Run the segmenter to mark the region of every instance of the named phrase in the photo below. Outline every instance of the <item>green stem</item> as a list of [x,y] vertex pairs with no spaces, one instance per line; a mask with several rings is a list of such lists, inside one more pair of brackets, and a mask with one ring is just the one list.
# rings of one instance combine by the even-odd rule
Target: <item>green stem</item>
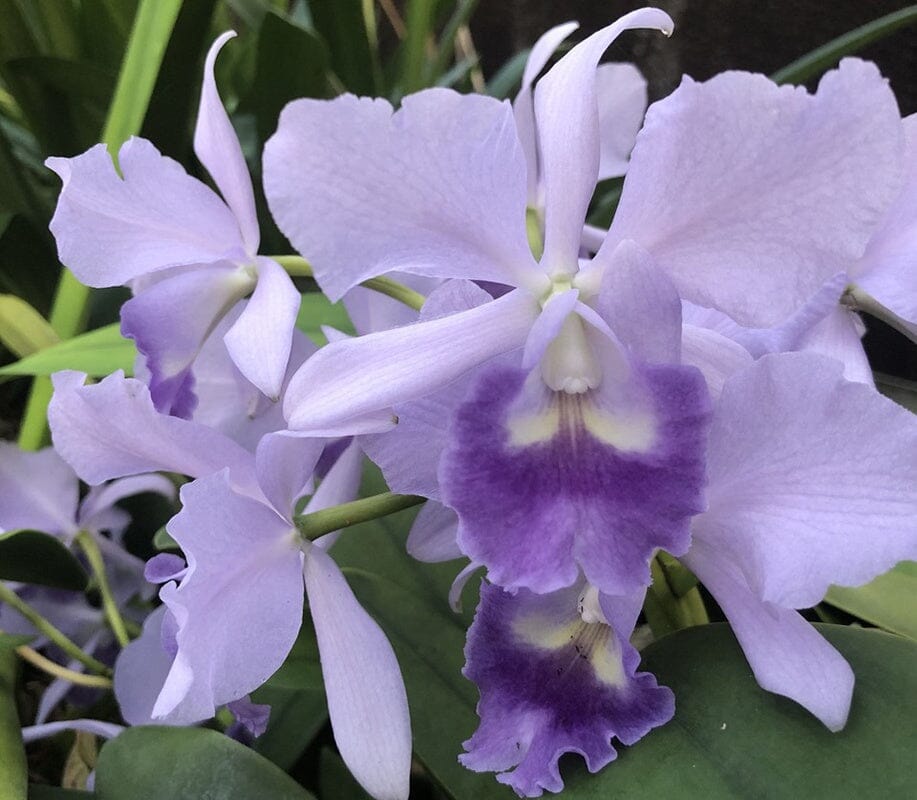
[[110,689],[113,685],[112,679],[103,676],[83,674],[66,668],[47,658],[30,647],[23,645],[15,649],[16,653],[24,660],[53,677],[69,681],[74,684],[88,687]]
[[[388,296],[419,312],[426,301],[426,297],[405,285],[383,276],[368,279],[360,284],[365,287]],[[291,277],[315,277],[311,265],[303,258],[298,256],[267,256],[280,264]]]
[[129,644],[130,640],[125,624],[111,590],[101,552],[92,534],[84,530],[78,533],[75,540],[84,553],[95,577],[102,602],[104,612],[117,641],[122,648]]
[[777,83],[803,83],[832,67],[843,57],[860,50],[871,43],[892,33],[900,28],[917,22],[917,5],[913,5],[874,20],[843,35],[810,52],[773,74],[770,78]]
[[[173,27],[181,6],[181,0],[141,0],[137,11],[101,139],[114,154],[123,142],[140,131]],[[51,325],[62,341],[72,338],[84,329],[89,313],[90,289],[79,282],[68,270],[64,269],[55,296],[49,320]],[[47,442],[46,414],[52,391],[49,378],[40,377],[34,380],[20,429],[19,444],[24,449],[37,449]]]
[[328,533],[388,515],[423,503],[426,498],[410,495],[402,495],[386,492],[340,505],[301,515],[294,519],[297,528],[304,539],[312,541]]
[[0,601],[7,604],[30,622],[36,629],[73,658],[79,661],[92,671],[110,677],[112,673],[111,669],[85,652],[37,611],[4,584],[0,581]]
[[17,711],[15,692],[18,663],[14,651],[8,648],[0,650],[0,786],[4,800],[26,800],[28,789],[28,778],[27,761],[21,734],[21,725]]

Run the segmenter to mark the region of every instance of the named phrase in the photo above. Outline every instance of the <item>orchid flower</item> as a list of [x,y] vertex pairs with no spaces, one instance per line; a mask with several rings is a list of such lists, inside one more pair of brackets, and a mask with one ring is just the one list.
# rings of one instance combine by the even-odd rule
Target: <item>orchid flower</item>
[[[159,593],[168,610],[161,622],[162,639],[169,645],[156,659],[149,656],[149,636],[125,648],[120,670],[147,665],[134,679],[125,676],[118,692],[127,714],[140,717],[149,703],[149,718],[183,725],[210,718],[218,707],[238,700],[270,678],[290,651],[302,621],[304,584],[318,640],[330,717],[340,753],[358,781],[379,800],[407,798],[411,748],[407,702],[396,658],[383,632],[358,603],[341,572],[325,550],[335,540],[333,533],[313,543],[302,539],[292,519],[297,500],[314,490],[312,475],[327,442],[275,432],[262,438],[254,455],[224,435],[197,423],[157,413],[146,385],[114,374],[96,385],[85,386],[80,373],[57,373],[48,417],[57,448],[89,483],[139,470],[166,469],[196,478],[181,489],[182,511],[166,526],[187,557],[187,569],[158,559],[150,576],[167,581]],[[343,502],[357,494],[362,451],[352,442],[332,466],[306,506],[307,512]]]
[[226,32],[214,42],[207,56],[193,148],[221,191],[222,198],[172,160],[160,154],[149,141],[134,137],[122,146],[118,155],[119,176],[104,145],[97,145],[76,158],[49,158],[46,164],[62,178],[63,186],[51,227],[57,241],[60,258],[84,284],[97,287],[132,284],[136,295],[122,308],[122,332],[137,343],[138,350],[145,356],[152,394],[158,410],[188,417],[194,409],[193,368],[199,349],[225,314],[250,293],[251,301],[222,339],[242,374],[269,398],[278,399],[290,353],[292,334],[300,299],[289,277],[276,262],[257,255],[259,235],[252,185],[241,149],[217,90],[213,71],[217,54],[234,33]]
[[[143,579],[143,561],[123,548],[120,538],[129,521],[128,513],[115,505],[119,500],[139,493],[153,492],[172,499],[176,490],[169,480],[159,475],[138,475],[93,487],[80,501],[78,477],[51,447],[33,453],[23,451],[11,443],[0,442],[0,530],[28,529],[42,531],[58,538],[69,547],[81,530],[92,536],[102,555],[114,600],[121,609],[135,596],[145,594],[148,588]],[[102,609],[90,604],[82,592],[34,586],[24,586],[16,590],[33,607],[90,655],[105,656],[115,642]],[[55,707],[73,688],[71,682],[57,678],[50,684],[43,694],[36,714],[36,724],[43,723]],[[36,633],[31,624],[10,607],[0,606],[0,629],[12,633]],[[66,665],[69,670],[82,671],[83,665],[75,659]],[[39,636],[34,646],[41,648],[48,644]]]

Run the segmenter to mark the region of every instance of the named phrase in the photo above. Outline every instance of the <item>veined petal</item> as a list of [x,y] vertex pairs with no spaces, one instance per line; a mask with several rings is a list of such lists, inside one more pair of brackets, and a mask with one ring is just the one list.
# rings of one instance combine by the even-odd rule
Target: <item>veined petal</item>
[[177,654],[151,715],[177,722],[192,722],[211,717],[218,706],[238,699],[261,685],[280,666],[294,642],[302,621],[303,599],[300,552],[296,535],[290,524],[262,503],[236,494],[230,487],[226,470],[181,487],[183,509],[167,526],[187,557],[189,569],[179,586],[165,584],[160,595],[178,623]]
[[874,65],[846,58],[838,69],[825,74],[814,96],[801,87],[777,86],[763,76],[734,72],[723,73],[702,84],[686,78],[675,92],[649,109],[630,162],[625,187],[605,247],[612,248],[623,238],[633,238],[662,264],[685,299],[724,311],[744,326],[765,327],[784,321],[840,269],[848,269],[861,256],[876,224],[901,186],[902,127],[894,95]]
[[196,402],[193,390],[193,364],[204,343],[223,316],[254,287],[253,276],[231,264],[219,264],[183,272],[153,284],[124,304],[121,314],[122,318],[121,329],[124,336],[135,340],[139,352],[145,357],[151,395],[158,410],[187,418],[192,415]]
[[830,583],[859,586],[901,561],[917,556],[917,418],[868,386],[843,380],[841,363],[808,352],[765,356],[727,381],[714,416],[708,453],[709,509],[696,523],[712,546],[721,547],[742,570],[751,588],[761,599],[786,608],[807,608],[821,601]]
[[861,340],[866,330],[864,323],[858,314],[838,304],[830,313],[799,339],[798,350],[814,352],[841,361],[844,365],[844,377],[848,380],[863,383],[869,386],[874,386],[873,373]]
[[536,595],[523,589],[513,595],[485,582],[481,587],[481,600],[467,638],[465,676],[477,684],[481,696],[477,708],[481,723],[474,736],[463,744],[467,751],[459,760],[474,771],[499,771],[498,781],[509,785],[521,796],[537,797],[546,789],[555,793],[564,789],[557,761],[564,752],[581,753],[590,772],[596,772],[616,757],[612,737],[630,746],[653,728],[668,721],[675,711],[672,691],[658,686],[652,674],[635,672],[639,658],[627,641],[630,631],[616,631],[604,622],[586,623],[578,612],[583,587],[579,585],[548,595]]
[[209,475],[228,467],[233,482],[241,491],[260,497],[251,454],[222,434],[198,424],[156,412],[147,387],[139,381],[125,378],[118,372],[93,385],[85,385],[85,374],[64,370],[51,377],[56,391],[49,405],[48,418],[56,449],[86,483],[95,484],[115,478],[155,471],[170,471],[194,477]]
[[337,426],[338,433],[347,433],[347,420],[385,409],[398,402],[412,400],[435,391],[490,358],[521,346],[538,312],[538,305],[526,291],[514,291],[498,299],[467,311],[408,326],[331,343],[318,351],[291,379],[284,401],[284,413],[291,428],[326,435]]
[[235,216],[220,198],[203,183],[188,175],[180,164],[164,156],[147,139],[131,138],[119,149],[119,165],[124,179],[120,178],[103,143],[74,158],[49,158],[45,164],[62,178],[63,186],[50,227],[57,241],[59,257],[84,284],[97,287],[121,285],[141,275],[181,265],[204,264],[246,257]]
[[730,376],[752,363],[753,359],[750,353],[732,339],[714,330],[685,323],[682,332],[682,354],[681,359],[684,364],[696,367],[703,375],[711,396],[714,400],[719,397],[726,381]]
[[608,63],[599,65],[596,74],[596,92],[598,104],[600,143],[600,161],[598,179],[603,180],[624,175],[628,169],[630,153],[633,149],[637,135],[642,125],[647,106],[647,82],[635,65],[627,63]]
[[166,652],[161,643],[161,629],[164,617],[169,611],[164,604],[152,612],[144,622],[141,635],[128,644],[120,653],[115,663],[114,682],[114,691],[122,716],[130,725],[177,724],[168,719],[153,719],[152,710],[173,663],[173,656]]
[[575,30],[579,27],[578,23],[571,21],[553,27],[540,36],[533,46],[526,63],[519,91],[513,101],[513,110],[517,132],[524,153],[527,169],[527,202],[529,207],[540,207],[543,199],[540,195],[540,170],[537,133],[532,85],[561,43]]
[[905,181],[902,191],[892,203],[870,241],[863,256],[851,271],[852,280],[882,304],[907,322],[917,326],[917,287],[914,278],[914,254],[917,250],[917,115],[912,115],[902,120],[907,144]]
[[846,660],[797,612],[762,600],[749,588],[741,573],[718,549],[718,543],[705,539],[702,525],[698,526],[694,545],[684,561],[712,594],[727,617],[759,684],[767,690],[793,699],[819,718],[831,731],[838,731],[844,727],[849,712],[854,685],[854,674]]
[[561,59],[538,84],[535,91],[535,109],[545,191],[545,248],[541,262],[549,273],[564,273],[572,276],[576,271],[583,223],[596,184],[600,161],[599,113],[597,103],[596,68],[603,53],[620,34],[628,29],[651,28],[670,34],[673,28],[671,17],[659,9],[645,8],[631,12],[587,38]]
[[301,299],[290,278],[279,264],[261,256],[257,261],[257,282],[252,297],[236,321],[223,338],[232,359],[244,376],[272,400],[278,401],[290,356],[294,330]]
[[255,457],[259,483],[265,495],[277,513],[290,521],[296,501],[311,491],[313,472],[327,442],[323,439],[307,438],[284,431],[278,431],[266,435],[258,444]]
[[341,757],[360,784],[377,800],[407,800],[411,758],[411,733],[407,699],[396,657],[383,631],[359,604],[336,564],[320,547],[313,546],[306,555],[303,571],[310,609],[316,632],[332,729]]
[[264,184],[271,210],[282,231],[313,266],[322,289],[333,301],[364,279],[395,270],[425,275],[491,280],[510,285],[524,285],[542,279],[529,250],[525,227],[525,165],[509,105],[480,95],[461,95],[446,89],[432,89],[406,97],[396,113],[386,101],[345,95],[330,101],[303,99],[288,104],[281,114],[278,130],[264,148]]
[[217,56],[227,41],[236,36],[235,31],[227,31],[218,37],[211,46],[206,56],[197,122],[194,137],[194,149],[198,158],[207,169],[233,213],[238,224],[243,245],[248,255],[253,256],[257,253],[260,238],[251,179],[239,142],[219,95],[214,76],[214,67]]
[[406,547],[408,553],[417,560],[427,562],[438,562],[461,558],[463,554],[456,541],[458,522],[458,518],[453,510],[433,500],[429,500],[423,506],[415,519],[409,534]]
[[79,524],[83,527],[93,527],[93,520],[123,499],[140,493],[154,493],[170,499],[175,498],[177,493],[176,487],[166,476],[156,474],[137,475],[119,479],[104,485],[92,487],[80,504],[79,513]]
[[479,379],[454,415],[439,472],[443,501],[459,514],[458,544],[470,559],[486,566],[491,581],[508,589],[525,588],[542,594],[571,585],[583,569],[588,579],[604,593],[626,595],[649,583],[648,559],[657,546],[676,553],[688,550],[688,519],[703,508],[704,452],[709,404],[701,375],[691,368],[632,363],[627,382],[605,378],[598,388],[581,394],[549,391],[538,374],[499,364],[481,370]]
[[76,520],[79,495],[79,482],[73,470],[52,447],[35,452],[23,451],[11,442],[0,441],[0,531],[28,528],[56,535],[73,535],[76,531]]

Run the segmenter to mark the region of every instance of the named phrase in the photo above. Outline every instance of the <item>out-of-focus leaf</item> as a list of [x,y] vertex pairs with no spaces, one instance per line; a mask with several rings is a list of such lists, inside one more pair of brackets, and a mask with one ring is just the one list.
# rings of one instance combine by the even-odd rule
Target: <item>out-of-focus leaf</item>
[[29,304],[15,295],[5,294],[0,296],[0,342],[19,358],[21,358],[58,343],[59,338],[44,318]]
[[79,3],[79,30],[84,53],[100,66],[109,70],[113,73],[117,71],[123,56],[137,4],[136,0],[94,0],[90,2]]
[[860,619],[889,631],[917,640],[917,562],[907,561],[899,564],[890,571],[878,577],[868,584],[855,588],[834,586],[830,588],[826,597],[826,602]]
[[20,731],[20,721],[17,713],[15,693],[15,686],[18,669],[18,658],[12,649],[0,649],[0,787],[2,787],[4,800],[25,800],[27,796],[27,763]]
[[478,4],[478,0],[457,0],[454,11],[444,27],[437,44],[437,52],[428,76],[428,82],[435,82],[439,85],[450,85],[441,81],[441,76],[447,72],[447,68],[454,57],[454,47],[457,34],[460,28],[466,25]]
[[876,19],[845,34],[810,52],[773,74],[770,78],[778,83],[804,83],[836,65],[843,57],[857,52],[871,43],[892,34],[900,28],[917,23],[917,4],[908,7]]
[[320,755],[319,772],[319,789],[322,800],[372,800],[370,796],[355,780],[338,754],[328,748],[323,748]]
[[75,735],[74,742],[65,762],[61,783],[63,788],[78,789],[85,788],[90,775],[95,766],[98,756],[98,744],[95,734],[78,730]]
[[406,35],[402,44],[401,57],[401,91],[404,95],[417,91],[426,85],[429,71],[428,67],[427,50],[428,43],[433,41],[433,29],[437,4],[436,0],[407,0],[405,18]]
[[311,622],[307,616],[293,647],[282,665],[266,683],[273,688],[289,690],[316,690],[323,691],[323,682],[317,640]]
[[96,774],[95,791],[99,800],[148,800],[161,798],[171,800],[241,800],[245,798],[269,798],[273,800],[309,800],[313,796],[274,765],[254,751],[216,731],[197,728],[177,728],[148,726],[128,729],[102,747]]
[[168,532],[164,526],[157,530],[152,539],[152,543],[153,547],[160,551],[167,550],[180,550],[180,546]]
[[39,227],[21,215],[15,215],[7,224],[0,237],[0,290],[19,296],[43,314],[50,309],[51,299],[60,268],[56,255]]
[[27,645],[33,640],[33,636],[25,634],[9,634],[0,632],[0,650],[14,649],[23,645]]
[[875,372],[874,377],[877,389],[883,394],[910,411],[917,413],[917,382],[911,381],[895,376]]
[[47,376],[62,369],[72,369],[84,372],[93,377],[103,377],[117,370],[122,370],[131,375],[136,352],[133,341],[122,338],[117,324],[112,324],[64,341],[0,368],[0,376]]
[[29,28],[33,38],[45,53],[56,53],[67,58],[73,58],[79,56],[79,44],[77,34],[77,21],[75,4],[58,0],[18,0],[17,4],[24,21]]
[[252,88],[252,100],[256,115],[259,138],[263,142],[275,131],[281,109],[291,100],[300,97],[327,98],[330,94],[327,77],[329,58],[326,46],[318,36],[274,13],[268,13],[264,18],[259,31],[255,79]]
[[509,98],[517,92],[520,85],[525,66],[532,49],[527,49],[518,53],[505,62],[493,77],[487,83],[487,93],[492,96],[501,99]]
[[22,582],[78,591],[84,590],[88,582],[88,577],[81,564],[69,549],[54,536],[34,530],[16,530],[0,534],[0,579]]
[[31,784],[28,787],[28,800],[90,800],[96,796],[89,792],[43,785]]
[[330,326],[350,335],[354,335],[356,331],[342,303],[332,303],[322,294],[315,292],[311,292],[303,295],[301,304],[297,319],[297,327],[318,345],[323,345],[328,342],[322,330],[322,326]]
[[847,728],[834,734],[796,703],[759,688],[733,635],[726,623],[688,628],[656,642],[644,651],[642,667],[675,692],[677,707],[675,719],[620,754],[618,760],[596,775],[589,775],[580,759],[571,759],[564,771],[566,786],[563,796],[572,800],[596,800],[607,798],[687,797],[708,800],[757,800],[761,798],[800,798],[909,797],[917,781],[913,747],[917,734],[917,643],[881,632],[834,625],[815,626],[848,660],[858,678]]
[[348,90],[359,95],[377,95],[381,87],[375,86],[373,57],[364,17],[362,0],[311,0],[309,5],[315,28],[327,44],[333,71]]

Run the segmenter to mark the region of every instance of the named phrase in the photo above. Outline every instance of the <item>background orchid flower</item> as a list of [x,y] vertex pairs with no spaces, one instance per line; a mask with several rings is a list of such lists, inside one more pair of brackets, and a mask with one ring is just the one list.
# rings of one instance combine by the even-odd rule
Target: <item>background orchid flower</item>
[[216,183],[222,198],[142,138],[132,138],[122,146],[118,156],[119,176],[104,145],[97,145],[76,158],[49,158],[46,164],[62,178],[63,186],[51,227],[57,241],[60,258],[81,281],[91,286],[133,285],[136,296],[122,307],[122,330],[145,356],[151,390],[158,410],[189,417],[194,408],[193,365],[200,348],[224,315],[249,293],[251,301],[222,339],[241,373],[269,398],[278,399],[290,353],[292,335],[300,299],[289,277],[277,263],[258,255],[259,233],[251,182],[240,146],[217,91],[213,71],[218,52],[235,33],[226,32],[215,41],[207,55],[194,144],[196,154]]
[[[169,610],[162,622],[163,638],[174,639],[174,650],[147,660],[148,639],[137,645],[125,664],[147,663],[133,689],[125,676],[118,694],[132,715],[147,706],[156,677],[168,667],[150,711],[151,718],[182,725],[210,718],[219,706],[236,701],[266,681],[288,655],[302,623],[304,584],[318,640],[330,716],[341,755],[359,782],[379,800],[407,798],[411,748],[407,702],[396,658],[383,632],[359,604],[326,549],[336,539],[333,533],[314,543],[302,539],[292,518],[297,500],[313,491],[312,475],[327,442],[278,432],[263,437],[253,455],[224,435],[197,423],[157,413],[145,385],[114,374],[97,385],[85,386],[79,373],[58,373],[49,416],[56,444],[87,480],[144,469],[177,471],[197,479],[181,488],[182,511],[166,526],[189,560],[159,592]],[[358,492],[362,452],[354,442],[343,451],[314,492],[306,512],[350,500]],[[113,417],[128,423],[124,429],[112,429]]]

